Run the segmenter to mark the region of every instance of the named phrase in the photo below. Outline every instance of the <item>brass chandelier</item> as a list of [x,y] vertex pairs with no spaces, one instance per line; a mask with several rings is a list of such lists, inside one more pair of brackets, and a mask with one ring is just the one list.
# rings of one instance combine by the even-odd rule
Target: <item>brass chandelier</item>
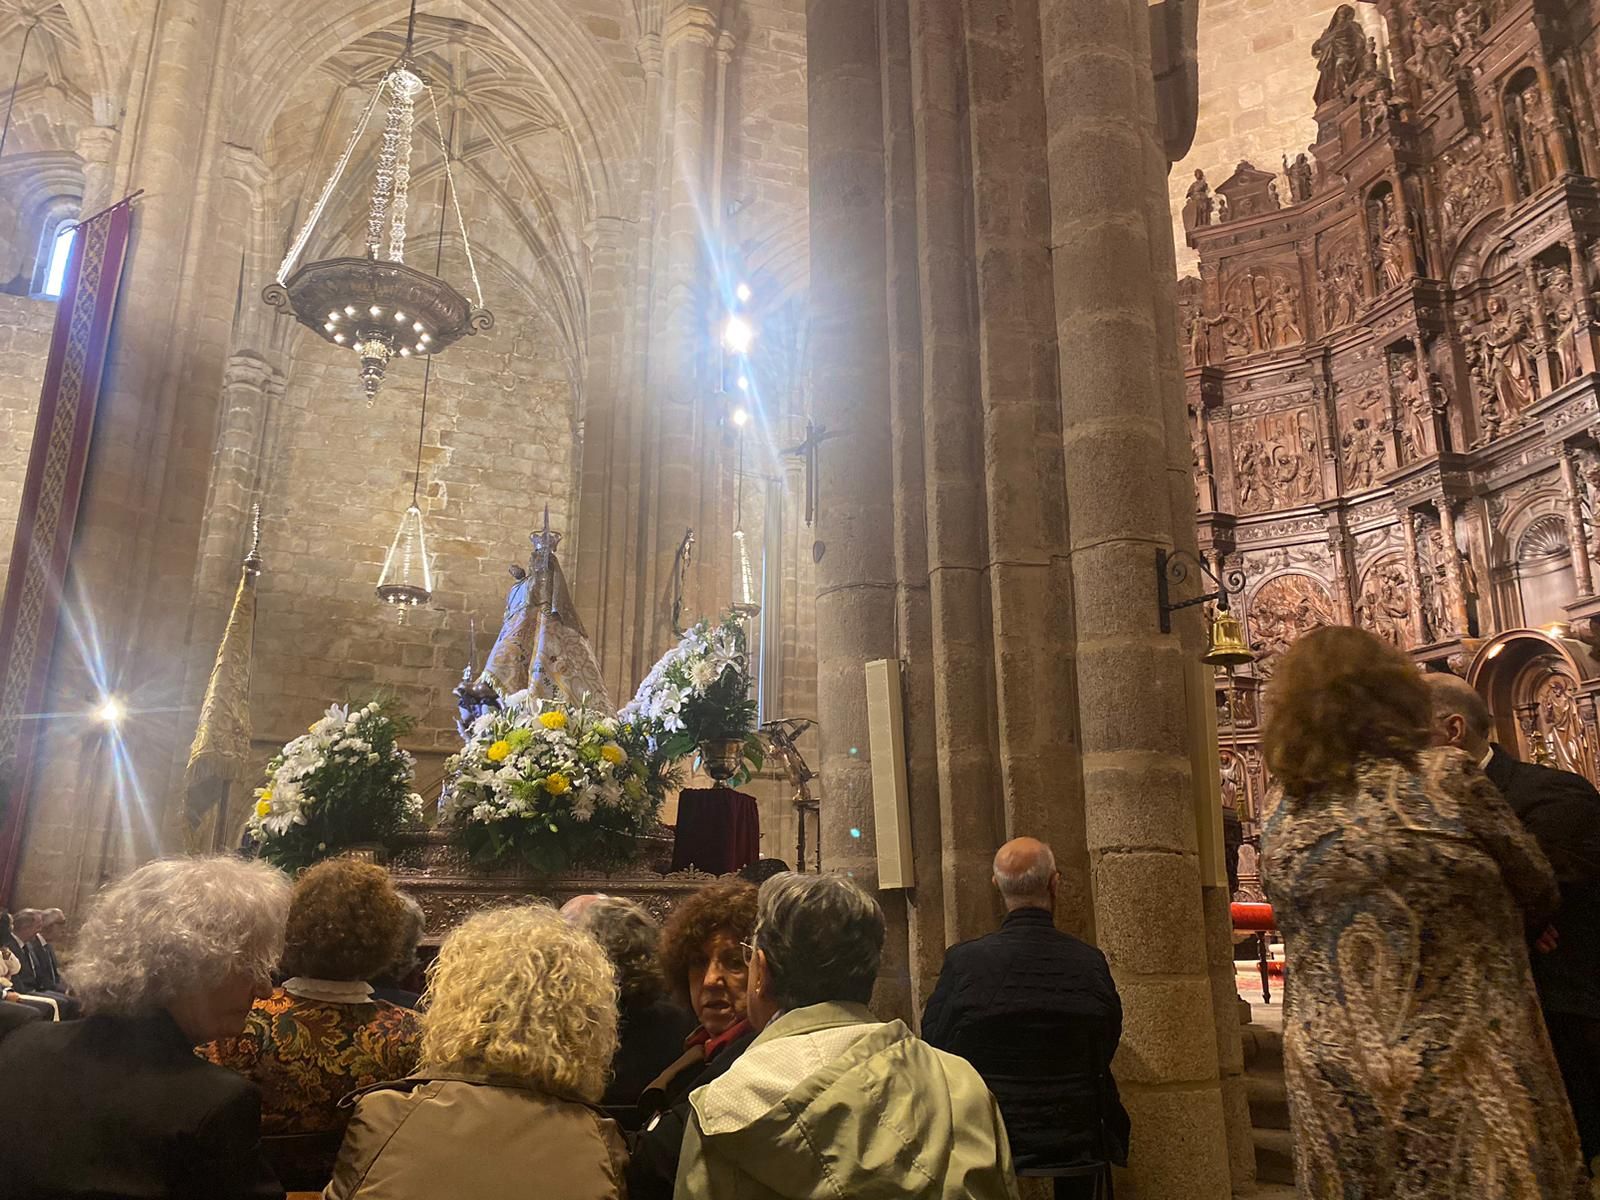
[[[267,304],[289,315],[330,343],[353,351],[360,357],[360,377],[369,405],[377,394],[392,359],[436,355],[463,337],[491,328],[495,319],[485,306],[450,166],[450,157],[433,90],[412,59],[417,0],[413,0],[402,54],[384,73],[368,101],[350,141],[263,297]],[[474,298],[471,302],[445,280],[405,265],[404,256],[417,100],[425,94],[429,102],[446,173],[446,186],[464,247]],[[380,103],[387,100],[386,118],[369,203],[364,255],[318,260],[295,268]]]

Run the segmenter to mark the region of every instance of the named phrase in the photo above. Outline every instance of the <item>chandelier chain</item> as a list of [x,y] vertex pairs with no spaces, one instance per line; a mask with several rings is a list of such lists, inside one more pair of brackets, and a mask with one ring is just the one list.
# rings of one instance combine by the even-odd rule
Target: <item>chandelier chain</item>
[[375,182],[370,201],[367,243],[368,257],[377,258],[395,184],[395,167],[404,129],[404,110],[407,106],[407,100],[397,77],[398,69],[391,69],[380,86],[380,91],[387,86],[391,93],[391,100],[387,111],[384,132],[377,164]]
[[361,117],[347,146],[281,265],[277,275],[277,282],[284,283],[305,248],[313,228],[317,224],[364,134],[383,89],[382,81],[369,98]]
[[391,203],[391,223],[388,259],[394,262],[403,262],[410,184],[414,125],[414,107],[410,99],[405,99],[401,116],[401,137],[394,167],[394,191]]
[[[420,479],[433,355],[426,357],[421,400],[421,410],[412,502],[413,507],[417,506],[420,487]],[[448,171],[449,155],[447,142],[444,161],[447,169],[444,184],[444,195],[441,200],[437,251],[434,276],[439,277],[441,272],[448,201],[452,193],[451,178]],[[449,142],[453,144],[456,122],[456,114],[453,110]]]
[[34,31],[40,23],[40,18],[36,17],[26,28],[18,58],[14,79],[9,94],[3,128],[0,128],[0,155],[3,155],[5,145],[11,128],[13,112],[27,50]]
[[[445,134],[435,92],[431,85],[424,84],[431,104],[443,156],[447,183],[447,189],[463,241],[463,246],[476,299],[477,307],[481,309],[484,305],[482,290],[463,215],[459,202],[459,189],[454,186],[449,146]],[[455,117],[452,113],[451,139],[453,135]]]

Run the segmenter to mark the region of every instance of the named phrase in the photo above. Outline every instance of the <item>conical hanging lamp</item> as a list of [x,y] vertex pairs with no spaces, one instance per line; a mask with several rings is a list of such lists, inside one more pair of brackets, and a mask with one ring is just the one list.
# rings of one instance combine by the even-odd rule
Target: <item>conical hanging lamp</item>
[[[387,555],[375,592],[383,602],[399,607],[402,622],[407,609],[425,604],[431,599],[433,588],[432,560],[428,550],[424,518],[419,503],[422,458],[433,359],[430,355],[425,362],[412,499],[402,518]],[[454,138],[455,116],[453,112],[449,138],[444,139],[446,171],[441,208],[435,271],[436,277],[442,265],[445,213],[451,194],[448,149]]]
[[[350,141],[263,297],[268,305],[290,315],[331,344],[354,351],[360,358],[359,376],[369,404],[375,398],[393,357],[434,356],[461,338],[492,327],[494,318],[485,308],[458,198],[454,205],[476,302],[470,301],[447,282],[403,263],[417,99],[427,93],[444,158],[447,197],[451,196],[450,155],[433,90],[412,59],[417,0],[412,0],[404,49],[398,59],[385,71],[358,121]],[[326,259],[295,267],[358,146],[376,108],[387,96],[387,111],[372,189],[369,196],[364,256]]]

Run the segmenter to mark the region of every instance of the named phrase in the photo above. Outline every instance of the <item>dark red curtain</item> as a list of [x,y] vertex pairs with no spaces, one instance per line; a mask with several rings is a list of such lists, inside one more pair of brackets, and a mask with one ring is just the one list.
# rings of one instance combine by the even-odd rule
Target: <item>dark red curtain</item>
[[78,225],[55,323],[0,614],[0,901],[9,904],[18,863],[37,738],[28,717],[41,711],[45,693],[115,307],[131,225],[131,206],[124,202]]

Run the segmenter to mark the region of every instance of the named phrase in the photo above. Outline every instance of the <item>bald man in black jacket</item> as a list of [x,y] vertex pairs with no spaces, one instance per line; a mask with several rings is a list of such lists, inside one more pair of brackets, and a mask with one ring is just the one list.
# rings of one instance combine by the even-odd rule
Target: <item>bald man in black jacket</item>
[[1435,744],[1457,746],[1475,759],[1540,846],[1556,874],[1561,893],[1561,907],[1530,959],[1545,1019],[1577,1123],[1587,1163],[1600,1156],[1600,792],[1581,775],[1519,760],[1489,740],[1492,722],[1486,703],[1470,685],[1455,676],[1436,674],[1428,678],[1434,701]]
[[[994,880],[1009,910],[999,931],[950,948],[923,1015],[921,1034],[930,1045],[968,1059],[999,1102],[1017,1169],[1064,1167],[1096,1161],[1126,1165],[1130,1126],[1109,1067],[1121,1037],[1121,1002],[1104,956],[1098,949],[1054,927],[1053,909],[1060,878],[1050,847],[1034,838],[1018,838],[1002,847],[994,860]],[[1057,1197],[1093,1194],[1093,1180],[1058,1180]]]

